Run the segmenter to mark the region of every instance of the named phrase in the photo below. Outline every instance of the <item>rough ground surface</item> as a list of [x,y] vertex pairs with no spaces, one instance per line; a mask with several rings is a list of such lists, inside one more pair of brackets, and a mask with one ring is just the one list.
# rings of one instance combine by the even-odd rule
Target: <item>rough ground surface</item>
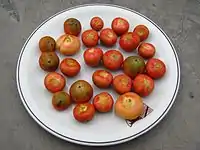
[[12,149],[22,150],[93,150],[102,148],[85,147],[65,142],[56,138],[45,131],[35,123],[25,110],[21,102],[17,92],[15,80],[15,70],[17,58],[20,51],[25,40],[34,29],[43,21],[48,17],[61,10],[69,7],[81,4],[93,2],[104,3],[111,3],[125,6],[140,12],[154,21],[163,28],[172,40],[177,50],[180,59],[181,67],[181,84],[179,93],[175,104],[164,120],[151,131],[137,139],[124,144],[110,147],[105,147],[102,149],[111,150],[121,149],[126,150],[200,150],[200,98],[200,58],[200,0],[110,0],[36,0],[0,0],[0,68],[1,72],[0,87],[0,148],[6,150],[14,150]]

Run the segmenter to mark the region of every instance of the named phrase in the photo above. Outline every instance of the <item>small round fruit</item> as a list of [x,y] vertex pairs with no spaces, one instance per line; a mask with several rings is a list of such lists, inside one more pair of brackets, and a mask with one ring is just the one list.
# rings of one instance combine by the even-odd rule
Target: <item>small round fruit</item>
[[71,85],[70,90],[70,95],[73,101],[77,103],[82,103],[87,102],[92,98],[93,94],[93,89],[92,87],[87,81],[83,80],[79,80],[75,82]]
[[113,77],[111,73],[105,70],[97,70],[93,73],[92,78],[93,82],[97,87],[102,88],[107,88],[112,84],[113,78]]
[[42,37],[39,41],[39,47],[41,52],[51,52],[55,51],[56,46],[56,42],[55,41],[52,37],[48,36],[46,36]]
[[102,92],[98,94],[94,97],[93,102],[93,104],[96,110],[100,112],[104,112],[103,113],[111,111],[111,110],[113,106],[114,101],[111,95],[107,92]]
[[45,77],[44,82],[44,84],[47,90],[53,93],[55,93],[63,90],[66,84],[66,81],[64,77],[60,74],[56,72],[50,72],[52,73],[48,73]]
[[115,76],[113,80],[113,87],[115,91],[119,94],[123,94],[131,91],[132,85],[132,81],[130,77],[124,74],[120,74],[116,76]]
[[63,91],[59,91],[59,92],[54,93],[52,99],[52,104],[55,109],[59,111],[65,110],[66,109],[70,106],[71,102],[71,98],[70,97],[68,93],[67,95],[67,93]]
[[100,39],[102,43],[106,46],[110,47],[114,45],[117,41],[117,36],[115,32],[111,29],[109,28],[104,28],[106,29],[102,29],[100,33]]
[[129,92],[124,94],[120,96],[119,96],[115,104],[115,107],[114,105],[116,115],[124,119],[131,120],[133,120],[139,117],[139,116],[143,114],[144,108],[142,99],[138,94],[131,92]]
[[137,48],[140,42],[140,37],[136,34],[131,33],[133,32],[129,32],[124,34],[120,37],[119,43],[120,47],[124,50],[128,52],[131,52]]
[[84,31],[82,34],[82,40],[83,44],[87,47],[93,47],[97,45],[98,43],[99,38],[98,33],[98,32],[92,29],[91,29]]
[[74,107],[73,111],[73,115],[76,120],[80,122],[86,122],[92,120],[95,114],[95,109],[93,105],[93,104],[88,103],[84,103],[82,104],[78,104]]
[[64,30],[66,34],[75,35],[73,36],[78,36],[80,34],[82,26],[81,28],[81,24],[80,21],[74,18],[70,18],[68,19],[64,22]]
[[146,71],[149,76],[154,79],[158,79],[164,76],[166,72],[166,67],[164,63],[164,62],[159,59],[155,58],[152,58],[148,60],[146,66]]
[[56,44],[56,49],[60,51],[61,54],[68,56],[76,54],[80,49],[81,44],[79,38],[73,35],[66,34],[61,36],[57,39]]
[[41,54],[39,58],[39,64],[41,68],[45,71],[52,72],[54,71],[58,68],[59,64],[59,60],[60,62],[59,58],[55,52],[45,52],[41,53]]
[[111,24],[113,30],[117,35],[121,35],[127,32],[128,32],[129,28],[129,24],[127,20],[123,18],[119,17],[115,18],[112,22],[112,26]]
[[117,50],[108,50],[108,51],[104,53],[103,58],[103,63],[106,68],[110,70],[119,70],[117,69],[121,68],[121,66],[123,62],[124,59],[122,54]]
[[123,63],[123,69],[124,73],[133,79],[137,74],[142,73],[145,71],[145,62],[143,58],[139,56],[130,56],[126,58]]
[[151,94],[154,88],[154,80],[148,76],[144,74],[138,74],[133,81],[133,86],[134,92],[140,95],[141,96],[147,96]]
[[83,57],[84,55],[84,60],[87,65],[93,67],[95,67],[99,65],[101,61],[103,56],[103,52],[101,48],[93,47],[94,48],[89,48],[84,52]]
[[142,57],[146,59],[152,58],[155,54],[155,48],[153,44],[149,43],[144,43],[140,44],[140,46],[138,48],[138,54]]
[[93,17],[90,22],[90,26],[93,27],[91,28],[97,31],[99,31],[103,28],[104,24],[103,20],[99,17]]
[[143,41],[147,39],[149,35],[149,29],[144,25],[138,25],[134,28],[133,32],[137,34],[138,36],[139,34],[140,40],[141,41]]
[[81,67],[79,63],[79,62],[72,58],[66,58],[62,60],[60,64],[60,69],[63,74],[67,76],[72,77],[76,76],[80,71]]

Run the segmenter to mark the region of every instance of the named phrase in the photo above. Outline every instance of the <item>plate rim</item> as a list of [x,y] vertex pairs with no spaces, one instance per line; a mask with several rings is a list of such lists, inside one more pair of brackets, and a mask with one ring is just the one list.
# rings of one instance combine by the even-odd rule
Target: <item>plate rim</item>
[[[66,141],[71,142],[77,144],[91,146],[106,146],[120,144],[134,139],[146,133],[156,126],[166,115],[169,111],[172,106],[173,105],[178,93],[180,84],[180,64],[178,55],[174,46],[168,35],[153,21],[149,18],[142,14],[141,13],[129,8],[122,6],[114,4],[96,3],[92,3],[88,4],[83,4],[74,6],[60,11],[51,16],[46,19],[36,27],[28,37],[23,45],[23,46],[18,56],[16,71],[16,80],[18,92],[21,100],[26,110],[35,122],[48,132],[57,137]],[[155,120],[157,121],[155,121],[147,127],[138,133],[135,134],[124,138],[111,141],[101,142],[92,142],[75,139],[68,137],[57,132],[46,125],[35,115],[29,107],[23,95],[23,93],[20,85],[19,72],[21,61],[22,56],[27,44],[31,38],[40,27],[47,22],[58,15],[68,11],[74,9],[82,7],[86,7],[87,6],[107,6],[114,7],[122,9],[127,10],[140,16],[144,18],[153,24],[157,29],[161,31],[161,32],[165,37],[169,43],[173,51],[175,57],[177,69],[177,75],[176,88],[169,104],[160,117]]]

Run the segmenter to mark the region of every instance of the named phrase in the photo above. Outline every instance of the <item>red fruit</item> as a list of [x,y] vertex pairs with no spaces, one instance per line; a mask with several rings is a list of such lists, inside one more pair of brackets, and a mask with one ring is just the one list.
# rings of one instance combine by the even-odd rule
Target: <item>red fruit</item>
[[104,24],[103,20],[99,17],[93,17],[90,22],[90,24],[93,29],[97,31],[99,31],[103,28]]
[[138,36],[139,34],[140,40],[141,41],[143,41],[147,39],[149,35],[149,29],[144,25],[138,25],[134,28],[133,32],[137,34]]
[[105,70],[97,70],[93,73],[92,78],[93,82],[97,87],[102,88],[108,88],[111,84],[113,80],[113,77],[111,73]]
[[84,122],[92,120],[95,114],[95,109],[93,105],[93,104],[88,103],[84,103],[82,104],[78,104],[74,107],[73,111],[73,115],[76,120],[80,122]]
[[48,73],[45,77],[44,82],[44,84],[47,90],[53,93],[60,91],[62,91],[64,89],[66,82],[65,78],[60,74],[56,72],[50,72],[52,73]]
[[111,29],[109,28],[104,28],[106,29],[102,29],[100,33],[100,39],[102,43],[106,46],[110,46],[109,47],[114,45],[117,41],[117,36],[115,32]]
[[153,44],[149,43],[142,43],[138,48],[138,54],[142,57],[146,59],[152,58],[155,54],[155,48]]
[[82,40],[83,44],[87,47],[93,47],[97,45],[98,43],[99,38],[98,33],[98,32],[92,29],[91,29],[84,31],[82,34]]
[[120,74],[120,75],[115,76],[113,80],[113,87],[115,91],[119,94],[123,94],[131,91],[132,85],[132,81],[130,77],[124,74]]
[[60,69],[63,74],[67,76],[72,77],[76,76],[80,71],[81,67],[79,63],[79,62],[72,58],[66,58],[62,60],[60,65]]
[[112,109],[114,101],[112,97],[109,93],[105,92],[103,92],[98,94],[94,97],[93,102],[93,104],[96,110],[100,112],[108,112]]
[[146,71],[148,75],[154,79],[158,79],[164,76],[166,72],[166,67],[164,63],[164,62],[159,59],[155,58],[152,58],[148,60],[146,66]]
[[94,47],[92,48],[87,49],[84,53],[84,60],[87,65],[93,67],[95,67],[99,65],[101,61],[103,56],[103,52],[101,48]]
[[133,86],[134,92],[140,95],[141,96],[147,96],[151,94],[154,88],[154,80],[148,76],[144,74],[138,74],[133,81]]
[[128,52],[131,52],[137,48],[140,42],[140,37],[138,35],[131,32],[130,32],[123,34],[120,38],[119,43],[120,47],[124,50]]
[[123,56],[119,51],[115,50],[108,50],[108,51],[104,53],[103,58],[103,63],[106,68],[112,70],[117,70],[121,68],[123,61],[124,57],[123,59]]
[[117,35],[121,35],[127,32],[128,32],[129,26],[129,24],[127,20],[123,18],[119,17],[115,18],[112,22],[112,26],[111,24],[113,30]]

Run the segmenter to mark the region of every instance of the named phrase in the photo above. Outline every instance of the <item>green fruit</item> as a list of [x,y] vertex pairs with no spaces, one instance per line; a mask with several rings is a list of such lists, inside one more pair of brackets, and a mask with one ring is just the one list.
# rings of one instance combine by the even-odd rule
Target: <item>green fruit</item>
[[39,41],[39,47],[41,52],[54,52],[55,51],[56,43],[56,42],[52,37],[48,36],[46,36],[42,37]]
[[75,103],[80,103],[87,102],[92,98],[93,94],[93,89],[92,87],[87,81],[83,80],[79,80],[75,82],[71,85],[70,90],[70,95],[72,99]]
[[59,58],[55,52],[44,52],[40,55],[39,60],[39,64],[41,68],[45,71],[52,72],[56,70],[58,68],[59,64]]
[[73,36],[78,36],[80,34],[82,26],[81,28],[81,24],[80,21],[74,18],[68,18],[64,23],[64,30],[66,34],[75,35]]
[[123,69],[124,73],[133,79],[136,75],[144,72],[145,70],[145,63],[143,58],[139,56],[130,56],[126,58],[123,63]]
[[71,100],[70,95],[63,91],[61,91],[54,93],[54,94],[52,98],[52,103],[53,107],[57,110],[64,110],[70,106],[71,102]]

